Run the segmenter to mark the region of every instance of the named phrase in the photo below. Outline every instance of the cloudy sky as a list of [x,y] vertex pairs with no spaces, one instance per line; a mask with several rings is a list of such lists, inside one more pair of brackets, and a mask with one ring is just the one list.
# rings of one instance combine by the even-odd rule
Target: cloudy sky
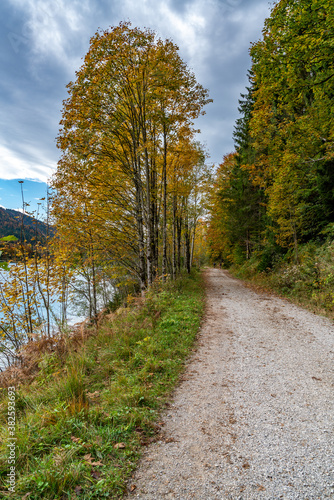
[[1,73],[0,92],[0,204],[10,207],[4,195],[15,179],[27,179],[46,182],[55,168],[59,155],[55,142],[58,131],[63,99],[67,96],[65,85],[75,78],[75,72],[82,64],[81,58],[88,52],[90,38],[99,27],[104,29],[123,20],[130,20],[134,26],[153,28],[162,38],[172,38],[179,47],[181,56],[194,71],[198,81],[209,90],[214,103],[207,106],[205,116],[200,118],[197,125],[202,130],[199,139],[209,151],[211,164],[220,162],[224,154],[233,150],[232,136],[234,123],[238,115],[238,99],[247,84],[247,71],[250,66],[249,45],[260,38],[264,20],[269,15],[272,5],[266,0],[140,0],[44,0],[1,0],[0,5],[0,67]]

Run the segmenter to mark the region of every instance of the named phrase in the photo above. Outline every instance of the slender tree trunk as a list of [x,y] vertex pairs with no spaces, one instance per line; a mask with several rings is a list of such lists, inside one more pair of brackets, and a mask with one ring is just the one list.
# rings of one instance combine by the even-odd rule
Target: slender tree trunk
[[146,254],[147,276],[147,284],[149,287],[152,283],[153,265],[152,240],[153,236],[152,213],[151,196],[152,198],[151,189],[151,177],[149,157],[147,146],[147,130],[146,107],[146,83],[145,74],[143,74],[143,79],[142,100],[139,93],[139,105],[140,111],[139,115],[140,127],[141,130],[144,148],[144,158],[146,182]]
[[188,273],[190,273],[190,242],[189,223],[188,206],[188,202],[187,200],[185,204],[184,221],[184,234],[185,252],[185,256],[184,254],[185,260],[185,267]]
[[92,300],[91,285],[91,279],[90,274],[88,269],[83,268],[83,275],[86,276],[87,282],[87,286],[89,309],[89,316],[90,320],[92,318],[93,310]]
[[193,261],[194,247],[196,231],[196,219],[194,222],[194,226],[191,245],[190,263],[190,268],[191,268]]
[[181,217],[177,215],[176,217],[177,233],[177,265],[178,273],[180,273],[181,267],[181,246],[182,226],[182,221]]
[[173,198],[173,230],[172,255],[172,276],[175,281],[176,277],[176,196],[174,193]]
[[93,316],[92,318],[95,324],[97,324],[97,290],[96,275],[96,271],[94,253],[91,243],[91,257],[92,277],[92,302]]
[[47,217],[47,234],[46,255],[46,274],[47,272],[46,279],[46,305],[45,303],[47,318],[47,334],[49,338],[50,336],[50,321],[51,323],[50,316],[50,270],[51,262],[49,246],[49,208],[47,208],[48,212]]
[[[146,258],[147,266],[147,283],[149,287],[152,283],[153,256],[152,253],[152,217],[151,194],[151,184],[149,163],[148,154],[147,148],[145,146],[145,160],[146,182],[146,197],[147,225],[146,229],[147,237],[146,244],[147,260]],[[144,139],[146,143],[146,133],[144,133]]]
[[164,122],[163,129],[163,145],[164,149],[163,156],[163,170],[162,174],[163,180],[162,178],[163,190],[163,226],[162,230],[163,234],[163,245],[162,268],[162,278],[164,282],[166,278],[167,266],[167,128]]
[[[159,229],[157,217],[157,175],[156,170],[155,159],[154,157],[152,161],[151,174],[151,184],[152,188],[151,195],[151,206],[152,228],[152,261],[153,267],[152,274],[153,280],[155,279],[158,271],[158,229]],[[154,156],[155,158],[155,151]]]
[[138,246],[139,268],[139,273],[140,288],[143,296],[146,286],[146,274],[145,251],[144,237],[143,216],[143,199],[142,186],[140,176],[140,165],[136,172],[134,181],[136,190],[136,214],[137,234]]
[[185,220],[185,267],[188,273],[190,273],[190,241],[189,226],[188,215],[186,215]]
[[67,290],[68,288],[66,278],[66,272],[63,268],[62,272],[63,274],[62,278],[61,295],[61,323],[62,327],[64,327],[67,319]]
[[156,242],[156,234],[158,227],[156,224],[156,214],[157,192],[156,158],[156,140],[155,125],[151,123],[150,126],[150,133],[152,140],[152,152],[150,162],[150,217],[151,239],[151,251],[152,273],[152,282],[155,279],[157,271],[157,264],[156,253],[157,249]]
[[28,339],[30,340],[32,336],[33,332],[33,316],[31,300],[29,288],[28,277],[28,270],[27,263],[28,257],[26,253],[24,233],[24,214],[26,205],[25,204],[22,185],[24,181],[19,181],[21,187],[22,205],[22,209],[20,229],[21,250],[22,254],[24,269],[24,277],[22,287],[23,304],[25,311],[26,327],[26,331]]

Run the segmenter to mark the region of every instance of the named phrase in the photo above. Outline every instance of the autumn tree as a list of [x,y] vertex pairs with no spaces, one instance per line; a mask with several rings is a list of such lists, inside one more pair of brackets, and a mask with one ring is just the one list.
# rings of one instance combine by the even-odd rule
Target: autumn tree
[[213,261],[223,262],[225,264],[232,264],[233,260],[233,246],[229,232],[228,226],[229,222],[229,207],[233,200],[229,197],[230,185],[230,181],[233,170],[236,164],[236,154],[225,155],[222,163],[219,165],[214,177],[210,194],[209,204],[209,219],[207,226],[208,241],[210,256]]
[[325,224],[333,220],[334,199],[333,194],[334,180],[333,167],[333,116],[332,109],[334,73],[332,61],[332,42],[334,34],[333,5],[329,0],[281,0],[274,8],[264,27],[262,39],[251,48],[253,79],[256,90],[254,94],[255,103],[250,126],[257,158],[253,170],[254,180],[265,189],[268,197],[268,213],[277,225],[277,240],[284,246],[294,245],[295,257],[298,262],[298,242],[317,236]]
[[[163,275],[167,272],[167,217],[169,193],[168,186],[168,171],[171,145],[182,127],[192,128],[193,121],[202,111],[203,106],[209,102],[207,90],[197,83],[195,78],[178,55],[177,48],[170,40],[161,41],[153,31],[130,27],[130,23],[123,23],[109,30],[97,32],[91,40],[91,44],[83,65],[77,73],[76,81],[68,84],[69,98],[64,103],[63,115],[58,143],[62,156],[52,183],[58,194],[54,210],[61,235],[63,222],[66,218],[67,230],[77,224],[77,218],[68,215],[84,204],[89,205],[90,217],[86,225],[86,234],[90,230],[102,253],[108,256],[111,265],[120,267],[139,281],[141,290],[154,279],[159,267]],[[162,253],[158,248],[162,241]]]
[[239,108],[240,115],[235,126],[234,135],[236,151],[224,157],[222,164],[218,167],[212,189],[210,212],[209,233],[211,254],[213,259],[227,263],[238,262],[249,259],[254,251],[260,251],[263,240],[263,235],[266,219],[264,190],[253,181],[252,174],[256,157],[256,152],[250,132],[250,123],[254,102],[254,88],[252,84],[247,89],[247,93],[241,95],[239,102]]

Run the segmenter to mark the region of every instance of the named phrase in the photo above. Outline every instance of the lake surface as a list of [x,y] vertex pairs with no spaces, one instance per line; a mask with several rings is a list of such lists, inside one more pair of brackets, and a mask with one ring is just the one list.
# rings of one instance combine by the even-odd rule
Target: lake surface
[[[84,295],[74,292],[74,283],[77,289],[84,288],[86,284],[84,278],[78,275],[74,277],[72,290],[68,299],[66,310],[67,324],[68,326],[72,326],[85,320],[89,316],[87,300],[83,298]],[[103,291],[97,297],[97,302],[98,310],[104,308],[109,299],[110,301],[114,294],[114,289],[110,283],[103,287]],[[61,309],[62,307],[58,297],[54,296],[52,299],[52,307],[55,318],[61,318]],[[0,286],[10,279],[10,272],[0,269]],[[3,354],[0,351],[0,370],[3,370],[7,365],[7,361]],[[39,312],[42,318],[46,319],[46,309],[41,304],[39,307]],[[50,325],[57,332],[57,321],[51,318]],[[0,322],[4,321],[4,317],[0,310]]]

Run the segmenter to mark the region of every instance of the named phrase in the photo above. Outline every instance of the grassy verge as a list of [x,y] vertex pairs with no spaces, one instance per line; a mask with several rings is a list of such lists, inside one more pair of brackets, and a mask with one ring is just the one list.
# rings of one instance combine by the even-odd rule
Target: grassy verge
[[8,427],[8,403],[10,399],[7,388],[0,391],[1,445],[0,468],[1,479],[0,498],[51,499],[97,499],[121,497],[126,487],[126,483],[135,467],[143,446],[154,440],[159,428],[157,421],[160,412],[177,382],[198,331],[204,306],[204,293],[202,280],[198,272],[163,286],[158,286],[148,294],[144,301],[136,300],[127,309],[121,309],[101,325],[97,333],[64,358],[56,354],[44,356],[39,363],[39,370],[34,380],[28,385],[21,384],[15,391],[16,431],[15,451],[16,483],[15,493],[8,492],[8,477],[10,448],[6,445],[11,442]]
[[231,271],[235,276],[247,281],[251,284],[269,289],[314,312],[328,317],[334,320],[334,242],[328,242],[320,246],[312,242],[300,246],[299,253],[299,263],[295,264],[291,256],[288,254],[283,258],[278,261],[276,265],[271,268],[261,272],[258,271],[258,258],[255,256],[241,266],[231,268]]

